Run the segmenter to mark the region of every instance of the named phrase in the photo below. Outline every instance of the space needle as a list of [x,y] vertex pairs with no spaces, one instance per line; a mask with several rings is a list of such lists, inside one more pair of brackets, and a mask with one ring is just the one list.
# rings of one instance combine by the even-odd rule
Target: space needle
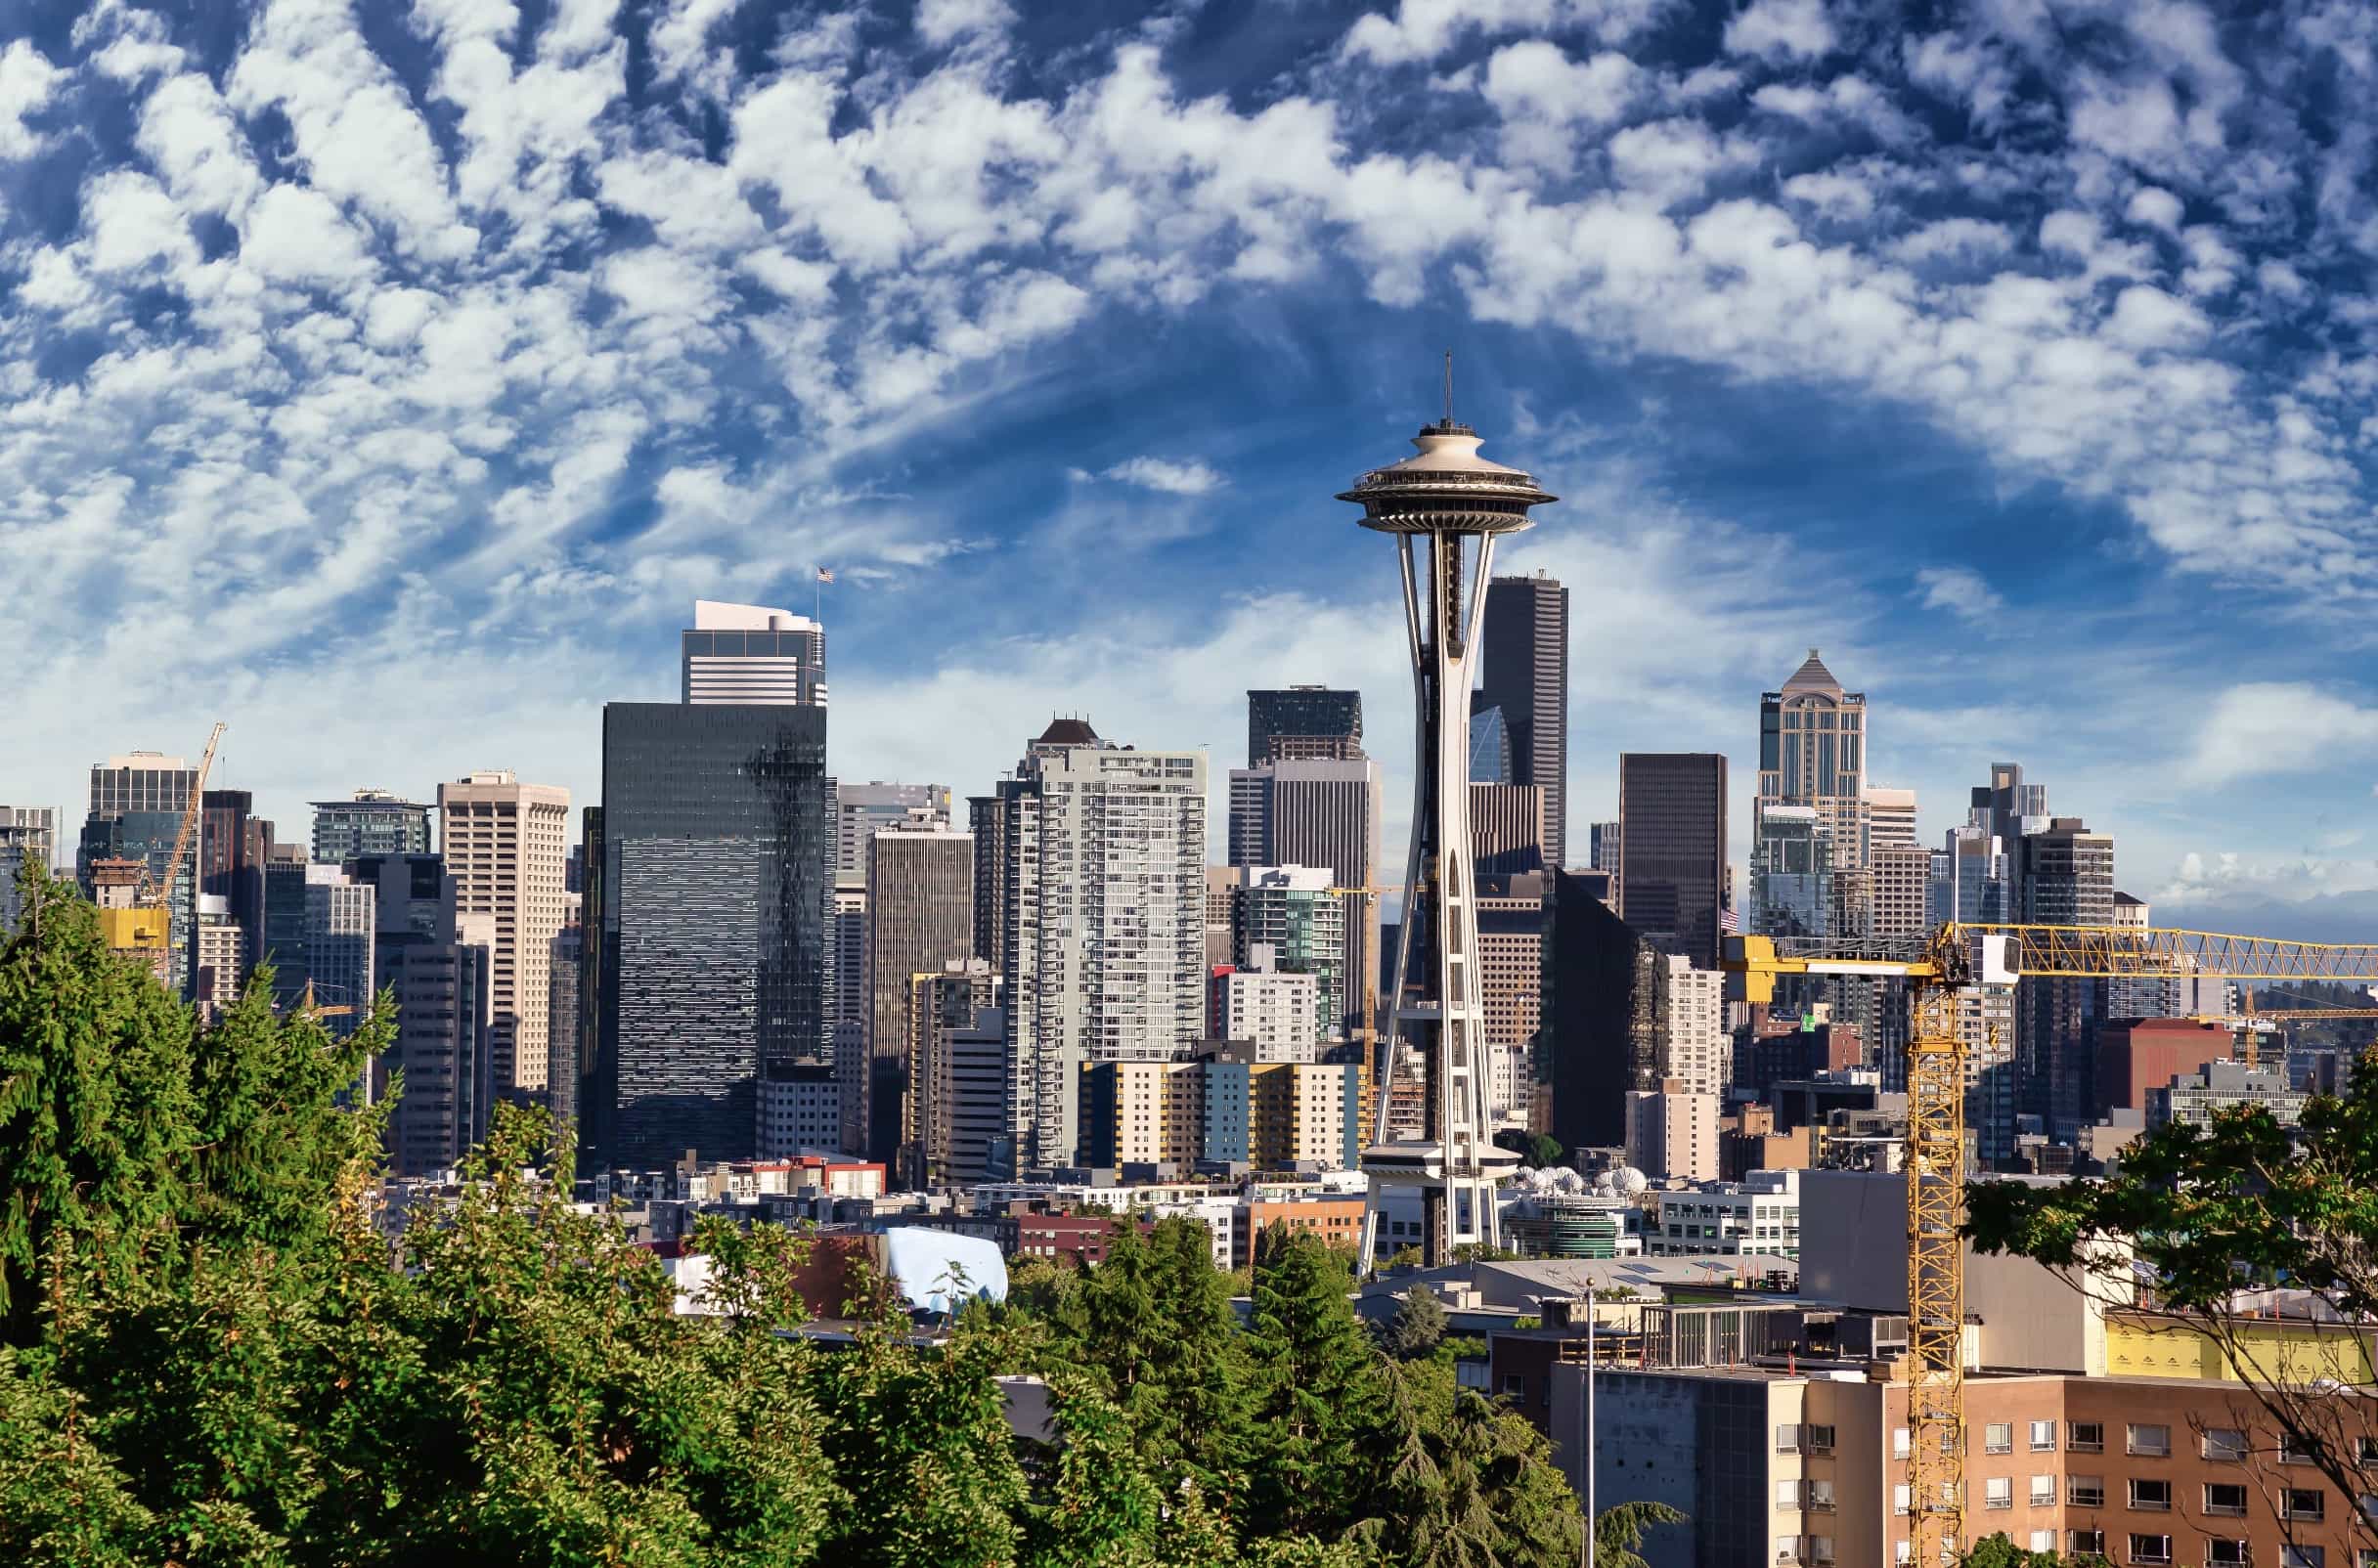
[[[1379,1071],[1377,1137],[1360,1158],[1369,1183],[1361,1261],[1366,1274],[1375,1263],[1384,1192],[1418,1189],[1422,1197],[1424,1267],[1446,1263],[1463,1243],[1501,1244],[1494,1191],[1518,1166],[1519,1156],[1493,1144],[1488,1094],[1490,1067],[1475,916],[1475,890],[1469,820],[1469,710],[1477,665],[1484,599],[1497,537],[1532,527],[1529,508],[1555,501],[1527,473],[1482,458],[1475,430],[1452,417],[1450,354],[1447,358],[1444,417],[1415,436],[1416,455],[1367,473],[1338,499],[1363,506],[1362,526],[1396,537],[1417,710],[1416,792],[1398,939],[1389,967],[1389,1018]],[[1389,1141],[1387,1109],[1400,1046],[1409,1052],[1422,1078],[1425,1111],[1421,1138]]]

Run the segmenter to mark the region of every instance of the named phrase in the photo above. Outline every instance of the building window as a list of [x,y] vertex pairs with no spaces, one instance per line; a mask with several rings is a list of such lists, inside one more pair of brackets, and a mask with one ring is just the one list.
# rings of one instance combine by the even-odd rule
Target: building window
[[2028,1496],[2030,1506],[2051,1506],[2055,1501],[2056,1479],[2053,1474],[2036,1474],[2030,1477]]
[[2070,1552],[2077,1555],[2085,1553],[2101,1555],[2104,1551],[2104,1532],[2100,1529],[2074,1529],[2069,1532]]
[[1908,1483],[1895,1484],[1893,1491],[1893,1504],[1895,1515],[1906,1516],[1911,1512],[1911,1492]]
[[2324,1547],[2317,1546],[2282,1546],[2281,1568],[2324,1568],[2325,1560]]
[[1799,1542],[1796,1536],[1775,1537],[1775,1561],[1779,1563],[1795,1563],[1799,1561]]
[[1776,1453],[1797,1453],[1800,1447],[1801,1429],[1797,1423],[1783,1423],[1776,1427]]
[[1833,1539],[1828,1536],[1811,1536],[1809,1540],[1809,1560],[1817,1564],[1828,1564],[1834,1562],[1834,1551]]
[[2054,1551],[2056,1540],[2056,1532],[2052,1528],[2033,1530],[2029,1533],[2028,1549],[2036,1554],[2047,1554]]
[[2242,1539],[2212,1537],[2206,1543],[2206,1564],[2211,1565],[2243,1565],[2249,1561],[2247,1542]]
[[2012,1422],[1994,1422],[1985,1424],[1985,1436],[1984,1453],[1991,1455],[2003,1455],[2012,1453]]
[[2099,1453],[2103,1451],[2104,1441],[2103,1423],[2099,1422],[2086,1422],[2074,1421],[2069,1426],[2069,1446],[2072,1451],[2086,1453]]
[[2233,1461],[2242,1462],[2246,1456],[2246,1435],[2243,1430],[2231,1428],[2206,1428],[2202,1438],[2202,1457],[2209,1460]]
[[2210,1515],[2240,1517],[2245,1515],[2247,1503],[2247,1486],[2243,1483],[2208,1483],[2204,1486],[2203,1510]]
[[2132,1478],[2129,1482],[2129,1505],[2134,1511],[2170,1511],[2172,1497],[2172,1486],[2168,1480]]
[[2169,1426],[2164,1424],[2129,1423],[2126,1428],[2126,1453],[2136,1457],[2168,1457],[2171,1452]]
[[2069,1476],[2067,1483],[2067,1500],[2070,1505],[2078,1507],[2101,1507],[2104,1503],[2103,1478],[2095,1476],[2076,1475]]
[[1775,1506],[1783,1511],[1796,1509],[1799,1505],[1801,1482],[1786,1479],[1777,1481],[1775,1485]]
[[2325,1516],[2325,1495],[2321,1490],[2314,1488],[2290,1488],[2283,1493],[2280,1512],[2285,1519],[2319,1521]]
[[1833,1481],[1827,1479],[1813,1479],[1807,1482],[1807,1506],[1813,1509],[1830,1511],[1835,1506]]
[[1805,1427],[1806,1452],[1815,1455],[1828,1455],[1833,1452],[1835,1441],[1835,1427],[1829,1424],[1812,1424]]
[[2129,1562],[2136,1564],[2159,1565],[2172,1563],[2171,1539],[2168,1535],[2132,1534],[2129,1538]]
[[1988,1478],[1985,1483],[1985,1507],[1989,1509],[2007,1509],[2012,1507],[2011,1477],[2001,1476]]
[[2281,1463],[2314,1464],[2318,1462],[2319,1444],[2317,1439],[2307,1435],[2282,1431],[2279,1438],[2278,1455]]
[[1892,1450],[1894,1459],[1903,1459],[1909,1458],[1911,1446],[1910,1428],[1902,1426],[1894,1429],[1892,1437]]
[[2034,1452],[2053,1452],[2057,1445],[2057,1423],[2051,1419],[2032,1420],[2029,1424],[2029,1447]]
[[2356,1459],[2358,1463],[2365,1466],[2378,1466],[2378,1438],[2362,1436],[2356,1439]]

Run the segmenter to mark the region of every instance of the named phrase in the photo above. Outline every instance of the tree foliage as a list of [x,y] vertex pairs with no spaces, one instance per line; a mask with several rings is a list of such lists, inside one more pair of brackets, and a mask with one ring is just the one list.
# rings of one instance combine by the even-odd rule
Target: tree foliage
[[1385,1338],[1386,1349],[1399,1360],[1408,1360],[1431,1354],[1445,1335],[1448,1317],[1435,1292],[1424,1284],[1415,1284],[1404,1293],[1397,1311],[1389,1323]]
[[[1346,1258],[1307,1233],[1263,1238],[1245,1325],[1202,1225],[1122,1220],[1105,1263],[1083,1271],[1020,1264],[1004,1309],[969,1309],[946,1335],[923,1337],[886,1309],[838,1349],[800,1335],[802,1234],[703,1218],[690,1242],[711,1264],[701,1315],[683,1314],[670,1276],[613,1216],[569,1201],[569,1163],[538,1112],[505,1108],[450,1201],[384,1235],[374,1205],[384,1107],[359,1110],[345,1092],[390,1029],[377,1012],[347,1041],[271,1008],[269,980],[203,1029],[141,970],[107,950],[86,904],[43,879],[0,957],[0,1561],[101,1565],[611,1564],[640,1568],[913,1564],[1140,1568],[1548,1568],[1576,1559],[1580,1519],[1539,1435],[1512,1412],[1455,1387],[1450,1360],[1406,1324],[1416,1360],[1389,1358],[1353,1315]],[[1013,1433],[1002,1376],[1042,1376],[1053,1416],[1046,1442]]]

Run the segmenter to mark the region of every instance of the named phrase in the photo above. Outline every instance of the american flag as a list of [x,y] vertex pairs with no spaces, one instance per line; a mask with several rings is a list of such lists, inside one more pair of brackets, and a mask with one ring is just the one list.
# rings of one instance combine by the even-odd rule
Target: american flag
[[821,584],[831,584],[835,581],[834,574],[831,570],[819,565],[815,570],[816,581]]

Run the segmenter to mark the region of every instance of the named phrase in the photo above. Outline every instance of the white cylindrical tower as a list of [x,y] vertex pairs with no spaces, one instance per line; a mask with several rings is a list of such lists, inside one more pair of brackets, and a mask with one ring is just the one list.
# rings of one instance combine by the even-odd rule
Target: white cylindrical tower
[[[1518,1155],[1494,1146],[1488,1101],[1490,1067],[1475,922],[1475,894],[1469,823],[1469,706],[1477,669],[1481,615],[1496,538],[1531,527],[1529,508],[1554,501],[1528,474],[1482,458],[1475,430],[1453,419],[1448,415],[1414,438],[1418,455],[1368,473],[1339,498],[1364,507],[1363,526],[1397,537],[1416,692],[1416,789],[1399,941],[1389,965],[1389,1019],[1375,1075],[1379,1111],[1376,1140],[1362,1154],[1372,1196],[1364,1229],[1363,1267],[1374,1263],[1383,1189],[1419,1189],[1422,1195],[1424,1262],[1434,1267],[1465,1242],[1500,1243],[1493,1192],[1519,1163]],[[1399,1041],[1415,1058],[1424,1084],[1425,1123],[1421,1138],[1388,1141],[1387,1115]]]

